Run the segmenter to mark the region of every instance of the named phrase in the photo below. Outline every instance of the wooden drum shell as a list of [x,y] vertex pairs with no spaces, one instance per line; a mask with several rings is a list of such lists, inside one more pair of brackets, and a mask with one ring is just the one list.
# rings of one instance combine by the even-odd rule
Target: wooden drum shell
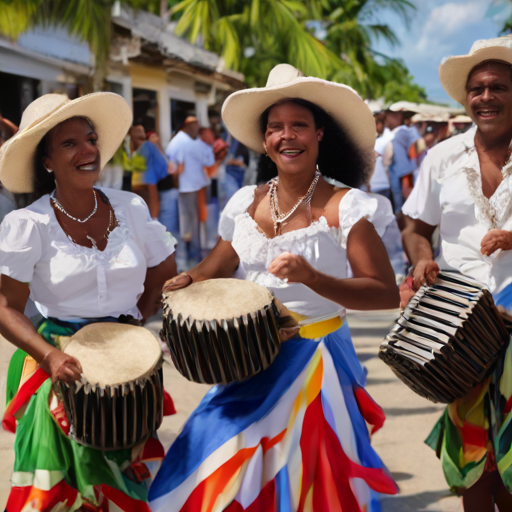
[[213,384],[224,384],[236,381],[242,381],[266,369],[274,360],[280,349],[278,322],[279,313],[273,299],[271,303],[255,313],[227,320],[200,321],[180,316],[174,317],[169,307],[164,307],[164,318],[161,339],[168,344],[173,362],[180,373],[189,380],[200,383]]
[[466,395],[477,385],[490,375],[507,348],[510,336],[489,292],[470,279],[452,272],[441,272],[432,287],[423,286],[412,299],[380,347],[379,356],[405,384],[418,394],[434,402],[450,403]]
[[163,418],[163,380],[162,359],[150,375],[120,385],[100,387],[81,382],[65,383],[58,381],[54,386],[54,390],[63,404],[70,426],[69,438],[85,446],[104,451],[130,449],[145,442],[159,427]]

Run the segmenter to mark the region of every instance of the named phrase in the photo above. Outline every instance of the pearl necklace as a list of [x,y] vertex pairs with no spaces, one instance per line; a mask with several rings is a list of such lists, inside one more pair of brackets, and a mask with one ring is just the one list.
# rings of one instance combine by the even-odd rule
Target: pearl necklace
[[64,214],[69,218],[79,223],[84,223],[91,219],[97,211],[98,204],[96,191],[93,188],[94,199],[95,203],[94,208],[91,214],[84,219],[79,219],[69,214],[59,202],[55,196],[55,190],[51,193],[51,198],[56,208]]
[[304,196],[300,197],[298,201],[288,212],[280,213],[279,209],[277,193],[278,178],[271,179],[269,192],[270,196],[270,205],[271,215],[274,226],[274,232],[275,236],[279,235],[283,224],[297,209],[302,203],[309,205],[311,201],[313,194],[321,174],[319,171],[316,171],[314,178],[308,190]]

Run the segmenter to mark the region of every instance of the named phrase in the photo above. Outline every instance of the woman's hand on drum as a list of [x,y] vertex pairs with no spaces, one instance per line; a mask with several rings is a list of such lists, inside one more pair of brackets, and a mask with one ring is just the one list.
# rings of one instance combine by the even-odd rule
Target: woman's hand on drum
[[272,274],[281,279],[291,283],[300,283],[310,287],[317,281],[318,273],[307,261],[304,257],[293,254],[289,252],[284,252],[272,261],[267,270]]
[[420,260],[417,264],[414,269],[413,276],[413,290],[416,291],[424,284],[432,285],[437,277],[439,271],[439,267],[434,260]]
[[164,284],[163,291],[165,293],[171,292],[180,289],[184,288],[190,285],[193,281],[192,277],[188,273],[183,272],[169,280]]
[[481,252],[483,255],[490,256],[498,250],[512,250],[512,232],[504,230],[493,229],[488,232],[483,238],[481,244]]
[[82,371],[82,367],[77,359],[64,353],[57,349],[53,348],[52,350],[48,351],[40,363],[40,367],[47,373],[49,374],[53,384],[58,380],[69,383],[80,380]]
[[285,342],[297,335],[299,331],[300,327],[300,326],[296,325],[298,326],[288,327],[283,327],[279,329],[279,338],[281,342]]

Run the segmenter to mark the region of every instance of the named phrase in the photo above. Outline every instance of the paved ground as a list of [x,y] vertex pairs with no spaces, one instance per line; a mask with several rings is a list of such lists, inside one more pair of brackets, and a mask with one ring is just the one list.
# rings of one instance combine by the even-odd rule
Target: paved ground
[[[419,397],[403,385],[377,356],[378,346],[393,322],[394,313],[367,313],[363,314],[351,314],[349,320],[358,356],[368,370],[368,389],[376,401],[384,408],[387,418],[384,428],[374,436],[373,444],[400,486],[401,494],[384,500],[383,512],[462,512],[462,506],[459,499],[451,496],[444,480],[439,463],[433,452],[423,442],[439,416],[443,408]],[[159,435],[167,447],[176,436],[189,413],[193,410],[209,387],[188,382],[170,365],[166,365],[164,375],[166,387],[173,397],[178,413],[165,419]],[[10,474],[13,462],[13,435],[0,430],[0,510],[3,510],[8,494]],[[5,340],[0,339],[0,412],[3,413],[7,365],[13,349]],[[154,330],[158,330],[158,320],[148,326]]]

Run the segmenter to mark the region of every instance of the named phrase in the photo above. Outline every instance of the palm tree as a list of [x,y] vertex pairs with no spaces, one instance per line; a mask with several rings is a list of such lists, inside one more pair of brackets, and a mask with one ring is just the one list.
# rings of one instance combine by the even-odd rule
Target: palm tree
[[408,73],[404,66],[399,67],[397,62],[372,50],[372,43],[378,38],[383,38],[393,45],[398,43],[398,39],[389,25],[373,22],[384,8],[398,13],[407,23],[416,6],[409,0],[305,0],[300,2],[293,0],[182,0],[171,9],[172,15],[178,18],[176,32],[194,43],[199,43],[223,56],[226,66],[244,73],[249,85],[262,85],[270,69],[279,62],[288,62],[303,70],[307,74],[347,83],[355,87],[366,96],[372,97],[382,84],[387,69],[391,64],[396,72],[398,67]]
[[261,84],[269,69],[277,63],[287,61],[297,66],[307,74],[325,77],[338,59],[307,29],[302,21],[308,16],[307,2],[291,0],[183,0],[171,9],[172,15],[178,17],[176,33],[187,38],[194,43],[201,43],[206,48],[221,54],[226,67],[242,71],[246,76],[249,85]]
[[[334,74],[333,79],[340,78],[347,81],[367,97],[374,97],[390,67],[404,79],[408,74],[407,69],[395,60],[373,50],[372,45],[377,39],[383,39],[392,46],[399,44],[398,38],[390,26],[377,21],[383,9],[397,13],[407,25],[410,21],[410,17],[416,8],[410,0],[317,0],[314,4],[315,11],[323,26],[326,44],[344,63]],[[347,65],[351,73],[347,74]]]

